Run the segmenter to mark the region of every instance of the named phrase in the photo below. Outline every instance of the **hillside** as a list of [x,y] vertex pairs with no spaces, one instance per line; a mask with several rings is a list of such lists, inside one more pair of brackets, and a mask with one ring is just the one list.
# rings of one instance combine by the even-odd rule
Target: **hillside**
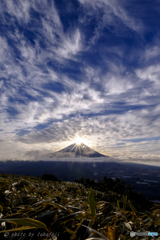
[[[130,185],[126,185],[119,179],[112,180],[109,178],[105,178],[100,182],[89,179],[81,178],[74,183],[68,182],[56,181],[57,179],[53,177],[51,182],[49,175],[48,180],[41,180],[46,178],[1,174],[0,179],[0,218],[1,226],[0,239],[6,239],[7,234],[4,232],[8,232],[8,237],[13,240],[17,239],[21,240],[36,239],[48,239],[52,240],[71,239],[87,240],[88,239],[107,239],[112,240],[131,239],[130,234],[131,230],[136,232],[141,231],[160,232],[160,223],[159,219],[160,213],[160,206],[152,203],[141,194],[135,193]],[[15,237],[15,232],[20,235]]]

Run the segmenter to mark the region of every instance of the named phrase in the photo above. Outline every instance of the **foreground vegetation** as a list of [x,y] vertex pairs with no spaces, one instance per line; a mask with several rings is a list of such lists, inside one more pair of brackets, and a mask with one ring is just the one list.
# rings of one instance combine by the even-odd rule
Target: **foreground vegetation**
[[20,176],[15,175],[1,174],[0,177],[0,239],[17,239],[21,240],[36,239],[40,239],[59,240],[63,239],[80,240],[90,240],[99,239],[103,240],[140,239],[146,239],[146,237],[130,237],[130,231],[143,232],[147,231],[160,233],[160,205],[154,204],[144,197],[144,195],[134,192],[132,187],[126,184],[119,179],[113,180],[105,177],[102,182],[96,182],[92,180],[82,178],[74,183],[68,182],[62,182],[52,175],[44,175],[41,179],[40,177]]

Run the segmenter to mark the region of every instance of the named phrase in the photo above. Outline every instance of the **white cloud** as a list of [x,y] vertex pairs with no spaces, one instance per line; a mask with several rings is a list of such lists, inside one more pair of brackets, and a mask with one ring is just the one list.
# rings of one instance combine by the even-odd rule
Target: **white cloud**
[[71,54],[75,55],[79,50],[80,52],[81,47],[80,40],[81,42],[81,38],[80,31],[77,29],[75,33],[74,33],[72,37],[68,36],[64,38],[63,45],[58,51],[57,54],[59,54],[63,57],[65,58],[69,58]]
[[[97,19],[99,19],[97,27],[95,28],[94,35],[91,39],[89,43],[94,44],[97,39],[99,38],[102,33],[103,29],[107,27],[110,29],[110,26],[114,26],[114,31],[117,35],[121,35],[121,34],[125,35],[126,29],[124,31],[124,26],[136,32],[141,35],[143,31],[143,26],[141,21],[137,19],[136,22],[125,9],[125,3],[123,6],[123,3],[119,1],[115,0],[91,0],[93,1],[87,0],[79,0],[79,2],[89,11],[87,12],[88,16],[90,16],[94,17],[97,15],[100,17]],[[99,9],[103,10],[103,15],[101,11],[99,16],[99,10]],[[81,22],[85,22],[85,16],[83,20],[81,18]]]
[[147,60],[152,59],[160,55],[160,47],[158,46],[154,46],[149,48],[145,51],[145,55],[143,56],[145,60],[146,59]]
[[127,91],[128,90],[133,88],[133,86],[131,82],[125,79],[120,79],[116,76],[112,76],[107,80],[109,81],[105,84],[106,90],[108,93],[109,94],[119,94]]
[[152,65],[148,67],[142,69],[138,69],[136,72],[137,76],[142,79],[145,80],[149,79],[151,82],[155,82],[155,83],[159,88],[160,84],[160,65],[158,64],[156,65]]
[[13,15],[15,17],[20,21],[24,21],[26,23],[28,22],[30,17],[29,14],[30,5],[30,1],[26,0],[21,1],[17,0],[16,2],[13,0],[6,0],[5,2],[7,6],[7,10],[9,14]]

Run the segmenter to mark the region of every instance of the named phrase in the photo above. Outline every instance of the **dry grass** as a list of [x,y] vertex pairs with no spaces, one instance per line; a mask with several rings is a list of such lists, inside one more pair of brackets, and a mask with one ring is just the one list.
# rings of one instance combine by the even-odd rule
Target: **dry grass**
[[[88,188],[79,183],[47,181],[41,180],[41,178],[1,174],[0,177],[0,216],[1,226],[0,239],[5,239],[4,234],[5,232],[9,232],[9,239],[17,239],[21,240],[36,239],[67,239],[75,240],[92,239],[107,239],[111,240],[132,239],[145,239],[141,237],[130,238],[130,231],[141,232],[147,231],[154,232],[160,232],[160,205],[155,204],[153,208],[144,212],[138,212],[133,205],[132,201],[128,200],[126,196],[122,196],[114,192],[110,191],[106,193]],[[26,236],[12,236],[14,232],[21,234],[26,234]],[[40,236],[40,233],[45,233],[49,236]],[[114,201],[106,201],[112,197]],[[35,236],[28,236],[30,232]],[[59,236],[51,236],[55,234]]]

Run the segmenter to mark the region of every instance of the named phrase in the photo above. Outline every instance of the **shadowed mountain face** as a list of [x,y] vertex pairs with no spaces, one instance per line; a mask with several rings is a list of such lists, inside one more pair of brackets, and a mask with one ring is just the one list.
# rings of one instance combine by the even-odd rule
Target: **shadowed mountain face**
[[83,143],[82,143],[78,145],[74,143],[63,149],[54,153],[48,154],[48,157],[51,158],[55,158],[59,157],[57,158],[70,157],[92,157],[90,158],[99,157],[108,157],[104,155],[99,153],[100,152],[97,152],[87,146]]

